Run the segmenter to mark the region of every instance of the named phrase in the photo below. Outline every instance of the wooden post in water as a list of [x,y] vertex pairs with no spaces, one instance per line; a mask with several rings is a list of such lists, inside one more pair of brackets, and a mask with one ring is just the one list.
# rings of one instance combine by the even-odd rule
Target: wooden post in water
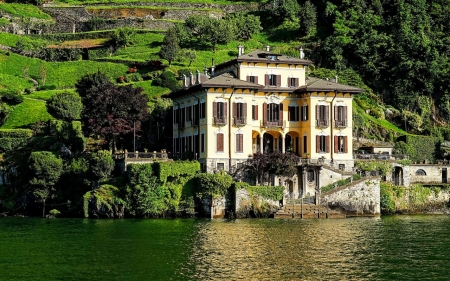
[[303,219],[303,197],[302,195],[301,202],[301,211],[300,218]]
[[326,200],[326,218],[328,219],[329,218],[328,207],[328,203]]

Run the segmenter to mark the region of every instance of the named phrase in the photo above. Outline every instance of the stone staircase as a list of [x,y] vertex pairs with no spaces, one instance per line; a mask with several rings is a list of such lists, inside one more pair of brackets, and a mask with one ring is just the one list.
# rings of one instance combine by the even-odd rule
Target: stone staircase
[[324,206],[317,205],[307,203],[309,204],[287,204],[279,209],[274,215],[274,218],[309,218],[313,219],[338,218],[346,218],[346,212],[338,210],[333,210]]

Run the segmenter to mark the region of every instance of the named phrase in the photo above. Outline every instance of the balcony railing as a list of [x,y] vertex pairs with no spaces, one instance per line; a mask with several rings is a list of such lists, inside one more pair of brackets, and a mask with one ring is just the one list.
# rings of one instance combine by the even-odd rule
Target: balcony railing
[[191,121],[191,125],[194,126],[198,126],[199,124],[199,119],[192,119]]
[[213,124],[216,125],[225,125],[227,124],[227,120],[223,117],[213,117]]
[[325,128],[329,127],[329,120],[316,120],[316,126],[320,128]]
[[262,127],[270,128],[274,128],[285,127],[286,120],[261,120],[261,123]]
[[347,120],[335,120],[335,127],[338,128],[345,128],[349,125],[346,124],[348,123]]
[[406,160],[408,159],[408,155],[402,154],[354,154],[354,159],[363,160],[389,160],[393,161],[398,160]]
[[234,125],[237,126],[245,126],[246,124],[246,118],[244,117],[234,117]]

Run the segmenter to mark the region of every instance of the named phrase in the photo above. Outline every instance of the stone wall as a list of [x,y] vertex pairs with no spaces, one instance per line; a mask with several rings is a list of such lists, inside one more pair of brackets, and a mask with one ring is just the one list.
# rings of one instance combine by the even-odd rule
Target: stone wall
[[347,215],[380,215],[380,182],[379,178],[366,178],[341,187],[321,195],[321,204],[327,204],[331,208],[339,208],[345,210]]
[[448,181],[448,177],[450,173],[450,169],[449,165],[439,164],[440,165],[424,164],[413,164],[409,166],[409,178],[411,183],[442,183],[442,173],[443,169],[447,169],[447,183]]
[[[235,196],[234,213],[236,214],[236,218],[250,217],[252,212],[253,202],[254,198],[251,198],[250,194],[244,189],[237,189]],[[279,201],[276,201],[259,197],[255,199],[261,203],[262,201],[267,207],[267,215],[272,214],[277,211],[280,205]]]
[[320,172],[320,185],[321,187],[326,186],[340,180],[348,178],[352,176],[351,174],[348,174],[329,169],[324,166]]

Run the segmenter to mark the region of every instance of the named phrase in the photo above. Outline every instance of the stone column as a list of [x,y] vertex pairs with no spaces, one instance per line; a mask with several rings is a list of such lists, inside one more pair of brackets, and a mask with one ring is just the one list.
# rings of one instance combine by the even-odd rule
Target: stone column
[[282,150],[283,155],[285,152],[285,135],[282,135],[281,141],[282,143],[281,142]]
[[260,153],[263,154],[264,152],[264,146],[263,137],[263,133],[261,133],[260,138]]
[[301,181],[303,186],[302,187],[302,191],[303,197],[306,195],[307,191],[307,175],[305,167],[303,165],[302,170],[302,175],[301,173],[302,178]]

